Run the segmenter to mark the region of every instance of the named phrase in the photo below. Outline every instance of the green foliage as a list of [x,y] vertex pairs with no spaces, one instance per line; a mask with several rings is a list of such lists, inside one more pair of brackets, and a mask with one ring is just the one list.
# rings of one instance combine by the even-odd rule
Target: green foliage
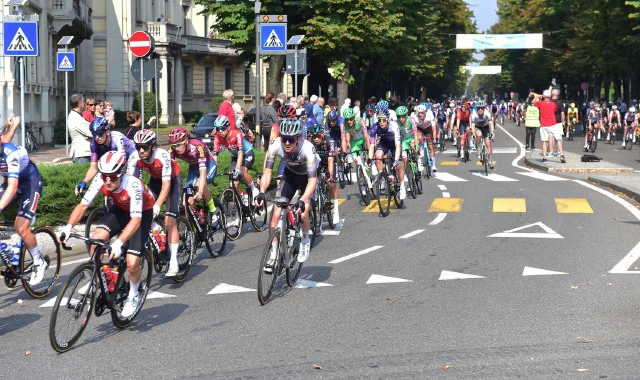
[[193,123],[197,123],[204,114],[208,113],[208,111],[198,110],[196,111],[184,111],[183,114],[184,119],[187,124]]
[[[144,105],[145,113],[145,121],[149,119],[149,117],[156,114],[156,97],[154,93],[150,92],[145,92],[144,95],[145,101]],[[135,97],[132,104],[132,109],[141,113],[140,95],[139,92]],[[162,114],[162,104],[158,99],[158,109],[157,114],[160,115]]]
[[66,144],[66,119],[65,115],[64,110],[60,110],[56,118],[54,126],[53,136],[53,140],[54,144]]
[[[48,226],[65,224],[72,211],[82,198],[74,195],[74,187],[83,180],[90,164],[54,165],[41,164],[37,165],[43,180],[43,193],[36,214],[36,226]],[[262,172],[263,165],[266,154],[262,151],[254,150],[255,158],[254,165],[250,172],[255,180],[257,173]],[[218,197],[228,186],[228,177],[215,178],[214,184],[209,186],[214,196]],[[230,153],[225,151],[218,156],[218,175],[228,172],[231,158]],[[3,218],[10,220],[14,219],[17,213],[18,208],[17,203],[3,211]],[[104,196],[99,192],[98,195],[90,207],[87,214],[95,207],[101,207],[104,203]],[[178,159],[183,177],[183,181],[186,181],[186,174],[188,170],[188,164]],[[146,184],[149,180],[149,175],[145,172],[142,178]],[[275,174],[272,180],[271,187],[275,186]]]
[[211,101],[210,106],[212,111],[214,112],[218,112],[220,106],[224,101],[225,100],[221,97],[214,97]]
[[114,111],[114,117],[116,125],[116,128],[125,128],[130,125],[129,124],[126,118],[127,111],[115,110]]

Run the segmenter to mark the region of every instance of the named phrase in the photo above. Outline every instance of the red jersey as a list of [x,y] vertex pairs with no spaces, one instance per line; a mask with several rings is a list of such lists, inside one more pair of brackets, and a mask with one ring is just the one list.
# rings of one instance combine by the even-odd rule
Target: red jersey
[[469,122],[470,116],[470,111],[467,109],[466,111],[462,111],[462,109],[458,109],[460,110],[457,110],[457,119],[458,119],[462,122]]
[[539,108],[540,112],[540,123],[541,127],[550,127],[556,125],[556,119],[555,114],[557,107],[556,103],[548,99],[547,100],[539,101],[535,102],[534,105]]
[[142,217],[142,211],[151,210],[156,201],[151,193],[141,180],[133,176],[126,174],[123,175],[120,187],[114,191],[110,191],[105,188],[100,174],[97,174],[84,196],[81,203],[85,205],[91,204],[99,191],[103,193],[105,197],[111,199],[115,205],[123,210],[129,210],[131,217]]
[[127,164],[128,166],[127,173],[131,175],[135,175],[135,169],[138,168],[148,172],[154,178],[165,181],[180,174],[180,166],[176,161],[171,159],[170,154],[165,150],[161,148],[156,148],[149,161],[147,161],[140,159],[138,150],[129,157]]

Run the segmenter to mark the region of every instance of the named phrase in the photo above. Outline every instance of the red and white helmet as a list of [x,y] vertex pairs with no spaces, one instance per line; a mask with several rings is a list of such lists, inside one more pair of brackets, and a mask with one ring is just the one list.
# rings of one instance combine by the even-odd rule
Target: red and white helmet
[[157,138],[155,133],[149,129],[144,129],[139,131],[135,134],[133,139],[135,144],[142,144],[155,145],[157,141]]
[[120,174],[126,167],[127,159],[123,153],[115,151],[110,151],[103,155],[98,163],[98,168],[101,173],[106,174]]

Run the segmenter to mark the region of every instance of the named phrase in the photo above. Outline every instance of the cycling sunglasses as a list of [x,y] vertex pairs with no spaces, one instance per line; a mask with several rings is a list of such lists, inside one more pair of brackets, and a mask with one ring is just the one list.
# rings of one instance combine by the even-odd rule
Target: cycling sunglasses
[[324,134],[322,133],[318,133],[320,134],[313,134],[312,137],[314,139],[318,138],[322,139],[324,136]]
[[225,131],[229,128],[228,127],[216,126],[216,130],[219,132]]
[[146,152],[150,150],[152,146],[147,144],[136,144],[135,147],[137,151],[141,150],[141,149]]
[[287,136],[281,136],[280,138],[282,143],[286,145],[291,145],[295,143],[296,142],[296,138],[295,137]]
[[177,148],[181,146],[186,145],[186,140],[185,142],[181,142],[172,144],[170,144],[170,147],[175,148]]
[[378,122],[386,122],[384,123],[388,122],[388,119],[387,118],[378,118]]
[[123,174],[124,173],[116,174],[107,174],[101,173],[101,177],[104,182],[107,182],[107,178],[110,182],[114,182],[118,180]]
[[96,132],[92,132],[93,137],[101,137],[99,138],[103,137],[106,132],[107,131],[94,131]]

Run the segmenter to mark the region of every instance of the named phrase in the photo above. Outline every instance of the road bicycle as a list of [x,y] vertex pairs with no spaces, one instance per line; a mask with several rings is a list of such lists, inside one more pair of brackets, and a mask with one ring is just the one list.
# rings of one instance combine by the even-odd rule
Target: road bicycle
[[408,186],[410,190],[412,198],[415,199],[417,195],[422,193],[422,176],[418,168],[418,157],[412,149],[404,150],[407,158],[405,165],[405,175],[408,181]]
[[[254,228],[259,232],[264,231],[267,227],[268,210],[266,201],[259,207],[255,206],[250,194],[245,197],[241,195],[234,181],[237,180],[235,173],[231,172],[229,173],[221,174],[221,176],[229,176],[229,187],[220,195],[220,200],[225,218],[227,238],[234,241],[240,237],[244,223],[250,220]],[[246,188],[250,193],[250,188]]]
[[[55,351],[63,353],[71,349],[78,341],[86,328],[92,313],[99,317],[109,309],[113,324],[121,329],[129,326],[141,310],[148,295],[152,276],[152,256],[149,248],[145,249],[140,260],[141,278],[139,285],[138,307],[130,317],[123,317],[121,313],[129,293],[130,287],[129,278],[126,261],[126,243],[123,247],[123,254],[116,262],[103,263],[112,271],[117,273],[117,279],[108,280],[103,269],[102,255],[111,251],[111,247],[104,241],[93,239],[88,239],[79,234],[71,233],[69,237],[79,239],[96,246],[89,261],[78,266],[72,271],[57,297],[50,317],[49,332],[50,343]],[[71,248],[62,243],[64,250],[71,250]],[[113,291],[109,291],[110,284]],[[65,239],[64,234],[61,239]]]
[[[185,281],[191,269],[193,258],[196,248],[196,238],[194,230],[190,222],[185,216],[179,215],[176,219],[176,225],[179,237],[178,245],[177,260],[179,269],[177,275],[172,278],[174,282],[181,283]],[[156,273],[160,273],[163,269],[168,270],[170,257],[170,250],[168,240],[169,236],[165,234],[164,243],[159,242],[161,236],[157,230],[155,234],[152,232],[150,236],[150,243],[149,247],[152,251],[153,263]],[[160,231],[165,230],[164,221],[164,217],[157,216],[155,220]]]
[[484,135],[481,139],[481,144],[479,148],[479,154],[480,160],[484,168],[485,174],[485,176],[488,176],[489,166],[490,166],[488,149],[486,145]]
[[337,160],[336,167],[336,172],[335,174],[338,182],[341,189],[345,188],[346,184],[352,184],[351,174],[352,170],[352,164],[347,162],[346,157],[340,150],[335,160]]
[[[33,257],[21,238],[18,244],[20,252],[17,264],[9,246],[4,252],[1,257],[4,264],[4,270],[0,271],[4,279],[5,284],[9,290],[14,290],[19,279],[27,293],[32,297],[38,299],[44,298],[50,294],[58,281],[60,272],[61,256],[60,244],[56,241],[56,236],[52,229],[48,227],[38,227],[32,230],[40,250],[42,260],[46,262],[48,266],[41,282],[33,286],[29,284],[30,279],[33,271]],[[0,231],[6,231],[6,228],[14,226],[14,221],[1,220],[0,223]]]
[[[293,211],[290,204],[286,203],[278,203],[274,206],[281,209],[280,217],[277,226],[270,235],[266,243],[260,264],[258,278],[258,298],[261,305],[264,305],[269,302],[279,276],[286,271],[286,281],[289,287],[293,287],[299,278],[303,264],[297,261],[302,234],[300,224],[301,220],[300,215]],[[314,226],[316,222],[315,208],[309,210],[310,226]],[[315,241],[315,233],[310,233],[310,247],[313,248]],[[271,261],[272,251],[276,247],[275,260]]]
[[463,162],[465,163],[470,160],[469,159],[469,140],[466,131],[458,134],[457,139],[457,149],[458,157],[460,157],[460,155],[461,149],[463,154],[462,157]]
[[226,226],[226,215],[221,211],[223,208],[221,202],[214,197],[213,199],[219,219],[218,225],[215,228],[211,226],[213,216],[203,199],[200,201],[195,201],[194,196],[197,192],[197,187],[191,184],[187,186],[183,187],[183,203],[180,211],[188,220],[195,234],[195,247],[198,248],[204,243],[210,255],[215,258],[221,255],[225,248],[227,239]]
[[[93,235],[93,233],[98,226],[99,222],[102,217],[108,210],[113,204],[109,199],[110,198],[104,197],[104,206],[96,208],[92,210],[87,218],[85,225],[85,238],[91,238]],[[87,249],[91,246],[87,245]]]
[[370,205],[371,200],[375,198],[374,184],[372,179],[371,170],[367,162],[367,154],[361,150],[352,152],[355,156],[357,178],[360,197],[365,205]]
[[587,141],[587,147],[585,148],[585,152],[590,151],[592,152],[590,153],[594,153],[597,147],[598,139],[597,141],[595,129],[594,131],[590,133],[588,138]]
[[625,138],[626,144],[625,143],[625,148],[626,150],[630,150],[632,149],[633,141],[633,128],[628,126],[627,131]]
[[429,145],[427,139],[423,136],[421,136],[422,145],[422,149],[424,153],[422,157],[422,163],[425,171],[425,175],[428,180],[432,175],[432,166],[431,153],[429,147]]
[[377,184],[374,188],[376,192],[376,196],[380,212],[383,217],[389,216],[390,210],[391,198],[393,197],[395,205],[399,210],[402,206],[404,201],[399,199],[400,183],[396,169],[394,160],[391,156],[386,158],[378,159],[373,159],[376,161],[382,161],[382,170],[377,175]]
[[318,171],[317,177],[319,181],[315,191],[315,203],[314,207],[316,214],[315,224],[313,226],[315,236],[320,236],[321,234],[324,223],[324,219],[326,218],[330,228],[335,229],[335,224],[332,217],[333,209],[333,203],[330,195],[328,178],[329,174],[327,168],[323,166]]
[[569,141],[573,141],[574,136],[575,132],[575,125],[577,124],[575,119],[576,118],[572,119],[570,123],[566,123],[565,126],[565,136]]
[[611,122],[610,125],[609,130],[607,134],[607,142],[612,145],[616,144],[615,143],[616,131],[619,127],[619,124],[615,122]]
[[[35,127],[34,123],[30,122],[25,122],[25,148],[28,152],[32,152],[33,150],[37,150],[42,145],[36,137],[33,131],[34,126]],[[41,126],[38,131],[43,143],[44,143],[44,137],[41,131]]]

